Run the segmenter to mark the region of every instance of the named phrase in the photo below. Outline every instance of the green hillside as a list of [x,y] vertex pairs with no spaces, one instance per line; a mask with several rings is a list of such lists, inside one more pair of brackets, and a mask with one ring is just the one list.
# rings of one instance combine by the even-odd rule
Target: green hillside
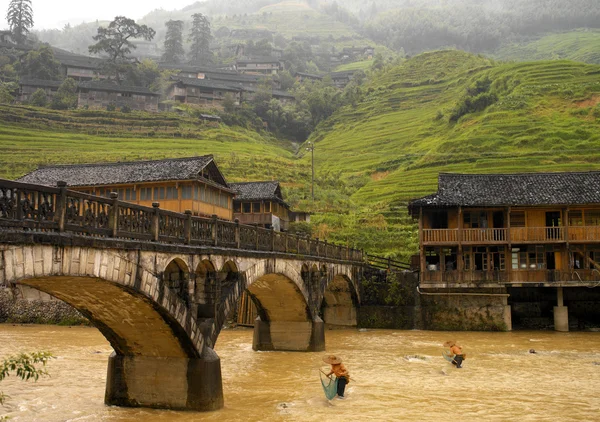
[[503,63],[459,51],[438,51],[417,56],[376,74],[360,88],[363,93],[353,106],[345,106],[319,125],[309,140],[315,143],[315,203],[310,199],[310,157],[302,147],[304,156],[297,158],[291,144],[268,135],[172,114],[125,113],[84,110],[65,112],[14,106],[0,106],[0,177],[15,178],[42,164],[145,159],[210,154],[214,154],[229,181],[277,179],[283,182],[286,197],[293,206],[315,211],[312,221],[315,236],[364,248],[371,252],[406,259],[417,250],[416,225],[407,215],[406,201],[436,191],[438,172],[488,172],[557,171],[600,169],[600,66],[566,61]]
[[[438,172],[504,172],[586,170],[600,168],[600,66],[564,61],[501,64],[485,58],[458,51],[440,51],[420,55],[380,75],[365,86],[366,96],[354,107],[345,107],[320,126],[310,139],[316,146],[315,160],[319,171],[339,174],[339,179],[357,187],[351,195],[359,221],[379,225],[379,234],[363,233],[361,224],[355,225],[357,238],[366,239],[369,247],[375,247],[381,252],[415,251],[414,223],[407,218],[405,205],[409,199],[435,192]],[[451,124],[450,117],[461,103],[474,102],[481,93],[469,96],[466,89],[475,90],[477,80],[481,85],[490,84],[484,95],[494,96],[498,99],[484,111],[467,113]],[[314,220],[340,230],[347,237],[346,223],[322,215]]]
[[523,61],[564,59],[589,63],[600,64],[600,30],[594,29],[586,29],[562,33],[550,34],[531,41],[519,43],[513,43],[502,46],[494,55],[495,58],[502,60],[510,60]]
[[0,178],[14,179],[43,164],[96,162],[103,161],[125,161],[213,154],[228,180],[268,180],[280,178],[285,181],[308,177],[308,171],[293,159],[292,146],[269,136],[244,129],[203,122],[174,114],[130,113],[77,110],[66,112],[29,107],[0,105]]

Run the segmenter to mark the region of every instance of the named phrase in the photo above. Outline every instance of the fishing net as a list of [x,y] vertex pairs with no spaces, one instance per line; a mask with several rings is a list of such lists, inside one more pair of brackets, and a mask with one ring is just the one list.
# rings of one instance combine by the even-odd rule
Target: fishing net
[[337,387],[338,381],[336,377],[332,375],[331,377],[327,377],[324,373],[320,371],[320,378],[321,382],[326,398],[329,400],[333,399],[337,394]]

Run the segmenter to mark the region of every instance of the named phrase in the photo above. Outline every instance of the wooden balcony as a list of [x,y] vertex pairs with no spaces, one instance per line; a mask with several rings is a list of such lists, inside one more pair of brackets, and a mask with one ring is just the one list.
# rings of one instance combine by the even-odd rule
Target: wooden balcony
[[500,228],[465,229],[461,230],[455,229],[423,229],[423,245],[455,245],[461,243],[465,245],[474,244],[508,244],[509,238],[512,243],[559,243],[567,241],[566,233],[568,233],[568,241],[585,243],[596,242],[600,242],[600,226],[571,226],[567,227],[526,227]]
[[509,273],[505,271],[463,271],[462,274],[456,270],[441,272],[443,271],[426,271],[421,274],[421,283],[426,284],[445,283],[449,284],[458,283],[496,283],[500,284],[553,283],[594,284],[600,283],[600,270],[574,269],[565,271],[561,270],[556,270],[532,269],[530,270],[513,270]]

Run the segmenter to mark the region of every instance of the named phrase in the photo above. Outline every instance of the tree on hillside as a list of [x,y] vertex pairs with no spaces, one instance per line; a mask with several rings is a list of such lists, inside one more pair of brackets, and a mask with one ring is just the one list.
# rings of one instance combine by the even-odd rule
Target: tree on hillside
[[98,42],[88,48],[90,53],[97,54],[103,53],[108,55],[108,62],[105,70],[109,76],[114,76],[117,82],[120,83],[120,75],[126,71],[131,66],[129,54],[131,53],[131,49],[137,48],[129,39],[143,38],[148,41],[152,40],[155,34],[153,29],[145,25],[137,25],[134,20],[122,16],[118,16],[105,28],[100,26],[97,30],[97,35],[92,38]]
[[183,48],[183,21],[179,20],[169,20],[166,24],[167,30],[164,43],[164,52],[162,56],[162,60],[169,63],[179,63],[183,62],[185,56],[185,52]]
[[31,27],[33,27],[33,13],[31,4],[31,0],[10,0],[6,18],[15,41],[18,44],[24,44],[27,39],[27,36]]
[[52,108],[55,109],[64,110],[74,108],[76,108],[78,100],[77,95],[77,84],[73,78],[67,78],[61,85],[52,99]]
[[212,59],[209,47],[211,36],[210,22],[209,22],[207,17],[200,13],[192,14],[193,20],[192,27],[188,39],[192,43],[189,54],[189,61],[191,64],[210,63]]
[[33,50],[28,53],[21,64],[19,74],[24,77],[47,80],[61,80],[60,64],[54,57],[54,53],[50,46],[44,45],[37,50]]

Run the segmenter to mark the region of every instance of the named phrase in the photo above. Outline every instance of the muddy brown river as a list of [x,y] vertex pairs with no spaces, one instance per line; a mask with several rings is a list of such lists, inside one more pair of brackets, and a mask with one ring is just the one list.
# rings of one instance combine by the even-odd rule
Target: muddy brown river
[[[367,331],[347,330],[326,332],[327,353],[341,355],[353,378],[347,389],[347,399],[328,402],[324,397],[318,374],[323,353],[254,352],[251,347],[252,330],[224,330],[219,337],[216,350],[221,359],[225,404],[222,410],[206,413],[108,407],[103,402],[108,356],[113,350],[97,329],[87,327],[27,326],[0,325],[0,357],[20,352],[47,350],[56,356],[47,366],[51,376],[35,382],[24,382],[11,377],[0,382],[0,390],[10,396],[0,412],[12,421],[145,421],[324,421],[328,420],[417,421],[459,420],[464,421],[535,421],[548,420],[589,421],[600,420],[600,333],[592,332],[569,333],[521,331],[506,333],[471,332],[459,333],[421,331],[372,330]],[[441,343],[455,337],[468,355],[462,369],[456,369],[443,359]]]

